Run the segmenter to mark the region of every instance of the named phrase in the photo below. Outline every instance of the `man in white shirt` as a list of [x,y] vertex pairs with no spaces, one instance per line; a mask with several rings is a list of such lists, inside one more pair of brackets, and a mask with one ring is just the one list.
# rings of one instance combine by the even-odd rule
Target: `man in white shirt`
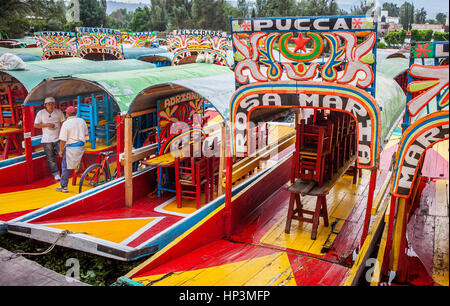
[[42,137],[41,142],[43,146],[45,155],[52,174],[54,176],[55,180],[59,180],[60,178],[59,172],[55,158],[59,153],[59,134],[61,122],[63,122],[65,118],[63,112],[60,110],[55,108],[55,99],[52,97],[47,97],[44,102],[44,109],[40,110],[37,114],[35,118],[34,127],[42,129]]
[[89,136],[88,128],[86,122],[81,118],[77,118],[76,115],[77,112],[74,106],[69,106],[66,110],[67,119],[62,125],[59,137],[60,145],[59,156],[62,157],[60,186],[55,190],[62,192],[68,192],[68,183],[70,176],[72,170],[77,168],[81,161],[85,148],[85,143]]

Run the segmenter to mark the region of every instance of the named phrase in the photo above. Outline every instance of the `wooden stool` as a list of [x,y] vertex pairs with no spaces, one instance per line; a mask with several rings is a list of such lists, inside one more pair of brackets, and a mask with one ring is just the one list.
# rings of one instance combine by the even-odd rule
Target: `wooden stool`
[[[327,227],[329,226],[327,209],[326,204],[326,194],[324,194],[317,196],[315,211],[304,210],[301,202],[300,195],[306,195],[309,191],[315,187],[316,183],[299,179],[298,179],[291,185],[285,189],[291,192],[289,205],[287,218],[286,222],[285,233],[289,234],[292,220],[297,220],[303,222],[307,222],[312,223],[311,239],[315,240],[317,236],[317,231],[320,217],[322,217],[324,221],[324,225]],[[308,218],[303,215],[306,214],[313,216]]]

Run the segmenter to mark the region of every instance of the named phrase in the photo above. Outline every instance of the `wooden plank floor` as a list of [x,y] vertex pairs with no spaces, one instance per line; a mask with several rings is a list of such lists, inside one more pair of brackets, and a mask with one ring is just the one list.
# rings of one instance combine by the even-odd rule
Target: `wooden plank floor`
[[[350,270],[352,254],[359,245],[364,219],[368,193],[369,171],[364,171],[357,184],[352,184],[352,177],[344,175],[327,196],[327,205],[330,222],[330,227],[324,227],[321,219],[316,240],[310,240],[311,225],[293,221],[290,234],[285,234],[284,230],[290,193],[282,189],[276,191],[255,211],[238,225],[229,239],[215,241],[182,256],[164,263],[152,270],[134,274],[133,280],[146,285],[226,285],[239,286],[256,285],[260,286],[271,285],[294,285],[298,286],[319,285],[342,286]],[[392,141],[382,159],[383,165],[388,169],[390,162],[384,160],[392,157],[397,141]],[[389,171],[385,169],[380,169],[377,179],[375,195],[389,175]],[[302,197],[306,209],[312,209],[315,202],[313,197]]]
[[67,278],[63,275],[51,270],[47,269],[35,262],[27,259],[21,256],[11,258],[14,254],[0,247],[0,286],[88,286],[88,285],[72,278]]
[[[329,209],[331,227],[324,227],[321,221],[316,241],[310,239],[310,224],[293,223],[290,235],[283,232],[286,219],[289,193],[283,190],[276,192],[265,202],[261,208],[236,229],[230,240],[222,240],[216,241],[172,261],[166,263],[132,279],[147,285],[169,285],[173,286],[184,285],[190,286],[203,285],[261,286],[268,285],[332,285],[337,286],[343,284],[349,271],[349,266],[346,260],[357,245],[362,227],[366,202],[366,191],[359,189],[361,185],[351,185],[351,177],[344,176],[336,189],[329,194]],[[341,248],[334,243],[338,238],[340,242]],[[369,173],[359,180],[366,181]],[[346,221],[352,219],[350,226],[346,226]],[[343,230],[345,237],[339,235]]]
[[411,217],[407,227],[408,235],[408,282],[418,285],[437,285],[449,286],[449,219],[448,212],[449,208],[448,187],[448,180],[438,180],[436,181],[428,181],[422,192],[419,205]]

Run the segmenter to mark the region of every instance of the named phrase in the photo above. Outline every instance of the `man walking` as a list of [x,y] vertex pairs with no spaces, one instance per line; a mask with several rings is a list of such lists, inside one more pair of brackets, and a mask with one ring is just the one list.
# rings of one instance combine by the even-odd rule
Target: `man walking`
[[68,183],[70,176],[72,170],[77,168],[81,161],[85,148],[85,141],[89,138],[89,134],[86,122],[81,118],[76,118],[76,108],[70,105],[66,110],[67,119],[62,125],[59,137],[60,143],[60,147],[59,156],[62,157],[60,186],[55,190],[62,192],[68,192]]
[[60,146],[58,136],[59,138],[60,126],[61,122],[63,122],[65,118],[63,112],[60,110],[55,108],[55,99],[52,97],[47,97],[44,102],[44,109],[40,110],[37,114],[35,118],[34,127],[42,129],[42,137],[41,142],[43,146],[45,155],[52,174],[55,180],[60,180],[59,172],[55,158],[59,153],[59,148]]

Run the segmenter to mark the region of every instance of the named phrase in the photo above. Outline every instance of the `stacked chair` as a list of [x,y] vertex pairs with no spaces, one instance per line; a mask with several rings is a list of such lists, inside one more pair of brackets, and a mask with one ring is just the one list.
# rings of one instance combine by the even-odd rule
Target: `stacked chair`
[[107,94],[103,93],[104,94],[92,94],[88,96],[77,96],[77,116],[85,120],[88,126],[89,132],[89,141],[92,149],[96,149],[96,140],[100,138],[105,140],[105,145],[109,147],[112,137],[114,137],[115,125],[113,118],[112,104]]
[[9,85],[0,89],[0,109],[1,107],[0,116],[0,127],[19,127],[19,123],[22,119],[22,114],[21,107],[26,96],[26,94],[21,86],[18,88],[13,88]]
[[[296,150],[294,154],[296,154],[294,169],[295,173],[293,178],[299,178],[316,182],[318,187],[322,187],[324,180],[330,180],[346,162],[352,158],[356,153],[357,146],[356,139],[357,135],[356,122],[352,117],[344,113],[332,112],[325,114],[325,111],[315,111],[305,122],[304,118],[296,128],[298,141]],[[355,165],[351,171],[355,182],[357,175],[357,169]]]
[[[327,189],[336,182],[338,173],[342,173],[344,165],[347,166],[356,153],[356,122],[347,114],[336,112],[327,113],[321,110],[314,110],[314,114],[296,125],[296,146],[293,158],[293,163],[291,179],[291,185],[286,188],[290,193],[288,213],[286,220],[285,233],[289,234],[292,220],[312,223],[311,239],[316,240],[319,219],[323,218],[325,227],[329,225],[326,201]],[[300,196],[308,195],[317,197],[315,209],[311,211],[304,208]],[[352,173],[354,177],[353,183],[357,174],[356,163]]]
[[22,105],[26,96],[26,91],[24,87],[18,84],[10,84],[0,88],[0,145],[1,159],[7,159],[9,154],[15,154],[22,155],[22,150],[21,143],[23,139],[23,132],[21,128],[22,116]]

